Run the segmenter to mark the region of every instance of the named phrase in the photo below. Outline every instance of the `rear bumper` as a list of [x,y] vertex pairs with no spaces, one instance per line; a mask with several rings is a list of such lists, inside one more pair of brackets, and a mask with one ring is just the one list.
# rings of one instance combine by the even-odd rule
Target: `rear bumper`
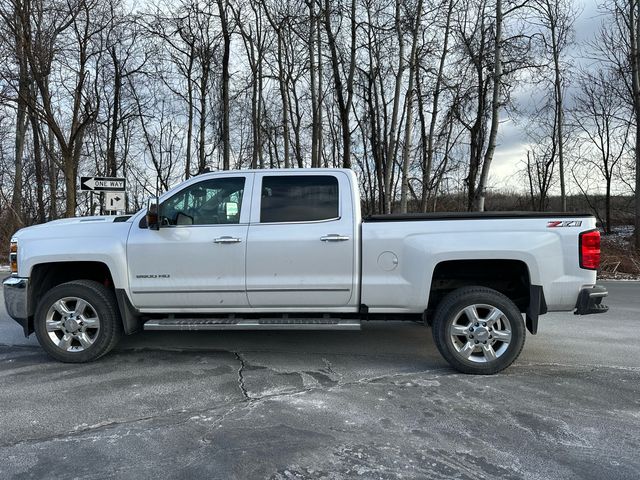
[[3,290],[5,306],[8,314],[15,320],[22,325],[26,333],[28,330],[29,315],[28,306],[28,278],[12,277],[3,280]]
[[608,294],[608,292],[604,286],[595,285],[594,287],[584,288],[580,291],[576,305],[576,310],[574,313],[577,315],[582,315],[604,313],[608,311],[609,307],[601,303]]

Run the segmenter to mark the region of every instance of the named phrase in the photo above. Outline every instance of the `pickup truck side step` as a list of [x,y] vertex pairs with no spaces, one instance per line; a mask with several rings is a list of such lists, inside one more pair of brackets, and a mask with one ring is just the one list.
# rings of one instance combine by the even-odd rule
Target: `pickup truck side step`
[[361,326],[360,320],[321,318],[264,318],[258,319],[224,318],[203,319],[199,318],[191,319],[172,319],[149,320],[144,325],[144,330],[180,330],[184,331],[201,330],[360,330]]

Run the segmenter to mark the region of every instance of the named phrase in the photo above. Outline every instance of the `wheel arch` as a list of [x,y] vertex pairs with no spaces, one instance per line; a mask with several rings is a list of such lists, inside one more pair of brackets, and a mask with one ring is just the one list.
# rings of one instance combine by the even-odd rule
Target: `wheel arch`
[[427,318],[429,318],[443,298],[451,292],[459,288],[471,286],[480,286],[490,288],[499,292],[506,296],[517,306],[521,313],[526,313],[526,327],[534,335],[537,331],[538,316],[547,312],[542,286],[532,284],[530,269],[525,261],[513,259],[463,259],[461,260],[449,260],[440,262],[435,266],[431,280],[427,310]]
[[25,333],[30,334],[34,332],[33,316],[37,307],[38,300],[46,292],[58,285],[76,280],[93,280],[103,285],[114,292],[117,300],[117,307],[120,313],[125,333],[133,333],[139,329],[137,313],[131,304],[124,290],[115,287],[113,274],[106,263],[98,261],[72,261],[70,262],[49,262],[37,264],[33,266],[29,280],[28,310],[29,314],[28,323]]

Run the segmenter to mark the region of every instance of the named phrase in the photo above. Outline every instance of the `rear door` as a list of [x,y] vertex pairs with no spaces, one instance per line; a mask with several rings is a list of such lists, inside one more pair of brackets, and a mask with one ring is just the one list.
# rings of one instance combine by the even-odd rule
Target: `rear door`
[[354,290],[355,226],[350,183],[346,174],[338,171],[334,173],[257,173],[252,204],[252,213],[247,242],[247,293],[251,307],[340,307],[350,304]]

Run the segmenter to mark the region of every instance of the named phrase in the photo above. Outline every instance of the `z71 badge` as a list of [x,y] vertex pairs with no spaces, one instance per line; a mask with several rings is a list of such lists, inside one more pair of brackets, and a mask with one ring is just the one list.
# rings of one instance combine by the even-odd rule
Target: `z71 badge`
[[570,227],[579,227],[582,225],[582,221],[576,220],[569,220],[567,221],[549,221],[547,225],[547,228]]

